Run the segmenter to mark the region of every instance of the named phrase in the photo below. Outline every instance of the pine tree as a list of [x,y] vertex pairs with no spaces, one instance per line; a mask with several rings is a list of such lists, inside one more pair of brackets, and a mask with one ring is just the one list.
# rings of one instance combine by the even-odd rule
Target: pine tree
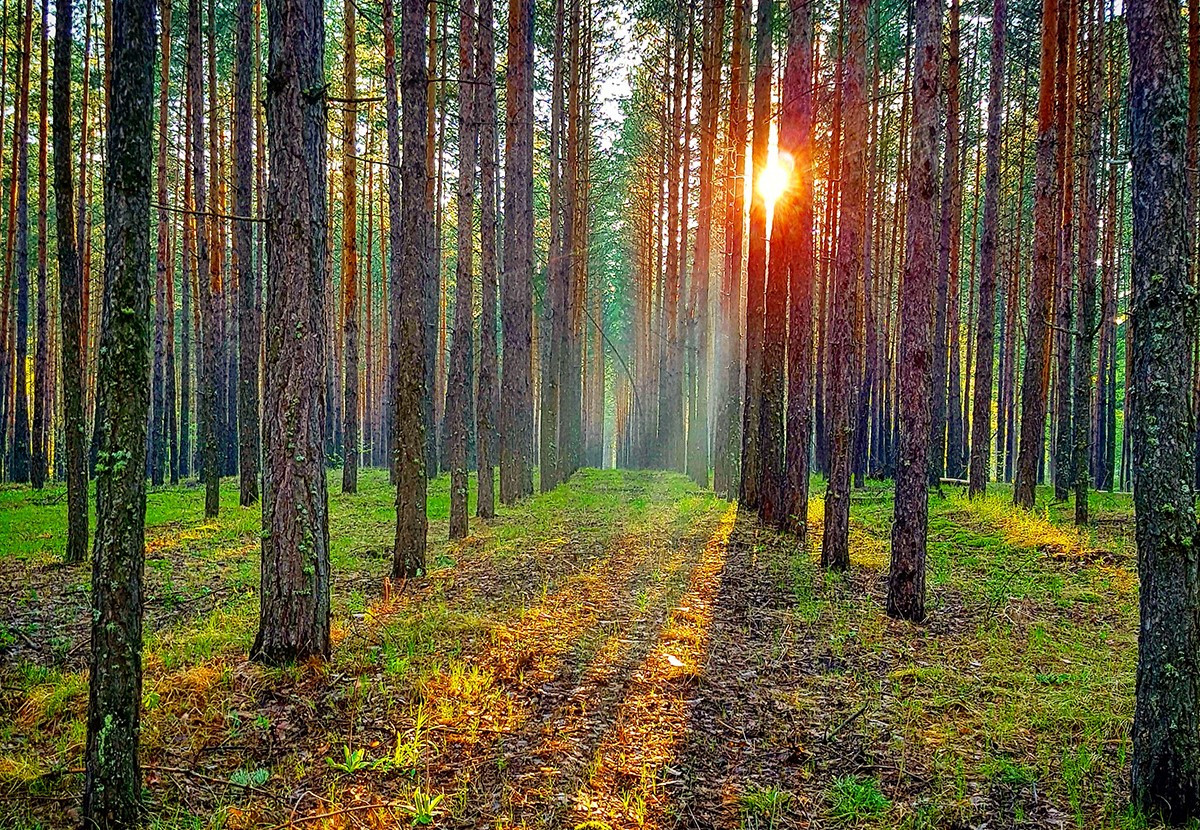
[[71,155],[71,81],[72,21],[71,4],[67,3],[56,9],[55,26],[53,97],[54,189],[59,228],[69,229],[56,235],[58,260],[62,368],[64,445],[66,460],[68,533],[65,560],[70,563],[83,563],[88,537],[87,471],[85,453],[83,338],[81,279],[76,245],[77,237],[70,231],[75,208]]
[[1133,805],[1174,825],[1200,818],[1200,631],[1196,570],[1197,534],[1193,480],[1190,366],[1179,358],[1179,343],[1190,343],[1197,324],[1188,281],[1189,239],[1185,153],[1186,78],[1178,4],[1169,0],[1148,0],[1126,7],[1131,64],[1129,109],[1133,184],[1132,348],[1131,379],[1134,399],[1131,420],[1141,618],[1131,772]]
[[930,300],[936,286],[934,221],[937,189],[934,175],[938,137],[938,83],[940,59],[941,0],[918,0],[914,14],[916,26],[912,135],[907,193],[905,266],[900,296],[899,418],[896,487],[887,605],[888,616],[920,622],[925,617],[925,566],[928,519],[928,472],[930,420],[932,310]]
[[266,348],[264,410],[264,444],[265,470],[259,630],[251,651],[252,659],[277,666],[312,656],[328,657],[330,647],[330,573],[327,486],[324,459],[326,424],[323,343],[325,336],[325,255],[327,239],[325,140],[327,117],[323,64],[325,33],[322,0],[268,0],[269,62],[266,108],[271,182],[266,205],[267,223]]
[[425,196],[429,174],[426,125],[428,78],[425,56],[425,7],[422,0],[402,0],[401,32],[403,51],[402,85],[404,154],[400,156],[400,123],[397,110],[393,0],[384,0],[385,73],[388,132],[388,180],[390,224],[389,276],[393,310],[391,337],[395,344],[392,373],[394,394],[393,466],[397,485],[397,520],[393,554],[392,575],[401,578],[425,575],[427,542],[425,428],[423,400],[427,355],[422,317],[424,290],[430,268],[428,236],[431,210]]
[[151,286],[150,208],[152,172],[155,23],[155,0],[112,0],[111,90],[104,183],[105,270],[103,313],[97,382],[98,430],[96,546],[92,572],[91,644],[83,812],[85,825],[103,830],[124,830],[141,824],[142,781],[138,755],[142,675],[142,582],[146,499],[145,468],[151,350],[150,304]]

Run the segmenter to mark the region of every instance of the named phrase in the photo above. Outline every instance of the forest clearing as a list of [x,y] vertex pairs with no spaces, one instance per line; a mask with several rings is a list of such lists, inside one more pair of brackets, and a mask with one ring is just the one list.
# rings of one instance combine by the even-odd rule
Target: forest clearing
[[[266,670],[246,659],[256,624],[258,521],[225,487],[220,519],[200,518],[201,490],[155,489],[148,496],[145,678],[142,744],[151,827],[228,828],[294,826],[329,828],[403,827],[417,822],[424,798],[441,799],[429,811],[438,827],[577,827],[1142,828],[1126,805],[1136,641],[1137,595],[1129,496],[1094,493],[1095,528],[1079,533],[1067,506],[1044,503],[1031,515],[1014,509],[1004,494],[971,501],[954,488],[931,499],[929,622],[923,628],[888,620],[884,608],[890,492],[876,483],[855,495],[851,511],[851,568],[845,575],[822,572],[818,552],[737,513],[736,507],[672,474],[587,470],[562,487],[501,512],[463,540],[431,545],[431,577],[384,593],[394,509],[385,474],[368,471],[358,494],[331,497],[333,648],[329,662]],[[0,581],[23,588],[4,597],[0,682],[0,801],[18,809],[5,828],[57,827],[77,807],[85,712],[86,574],[59,561],[66,514],[61,488],[0,491],[0,537],[12,540],[0,558]],[[444,539],[448,483],[443,476],[430,485],[431,535]],[[810,539],[820,539],[820,503],[810,511]]]

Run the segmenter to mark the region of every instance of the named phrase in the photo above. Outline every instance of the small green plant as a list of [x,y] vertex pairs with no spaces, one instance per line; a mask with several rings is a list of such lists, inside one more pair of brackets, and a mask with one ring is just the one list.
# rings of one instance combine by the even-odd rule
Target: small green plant
[[1036,779],[1035,773],[1027,767],[1008,758],[1001,757],[985,765],[985,771],[988,776],[998,783],[1014,787],[1021,787],[1033,783]]
[[259,787],[266,783],[270,774],[268,770],[264,768],[251,769],[239,769],[233,772],[230,779],[233,784],[244,787]]
[[418,786],[413,790],[407,803],[401,807],[410,815],[412,826],[427,826],[432,825],[434,819],[439,812],[438,806],[444,798],[444,794],[439,794],[435,796],[426,793]]
[[890,802],[883,794],[877,779],[857,776],[846,776],[835,780],[829,794],[831,816],[836,821],[848,823],[854,821],[878,818],[890,808]]
[[757,828],[773,828],[776,822],[782,818],[785,810],[791,799],[791,794],[776,787],[759,787],[751,785],[741,796],[740,800],[745,816],[744,827],[748,830],[757,830]]
[[343,761],[337,761],[332,758],[326,758],[327,762],[331,768],[350,774],[357,772],[364,769],[373,768],[374,763],[366,760],[365,749],[361,748],[352,750],[348,744],[344,748],[344,757]]

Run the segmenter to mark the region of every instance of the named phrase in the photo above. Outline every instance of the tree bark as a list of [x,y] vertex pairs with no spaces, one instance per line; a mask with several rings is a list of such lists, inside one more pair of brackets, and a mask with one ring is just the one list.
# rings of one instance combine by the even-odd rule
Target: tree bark
[[347,100],[343,105],[342,162],[342,238],[341,277],[343,297],[343,353],[344,367],[342,421],[343,443],[342,447],[343,463],[342,489],[344,493],[357,493],[360,434],[359,425],[359,327],[357,216],[357,72],[356,13],[354,0],[346,0],[344,8],[344,94]]
[[481,289],[480,348],[476,421],[477,488],[477,515],[484,520],[495,516],[494,470],[497,462],[497,313],[497,179],[498,151],[496,126],[494,0],[480,0],[476,77],[479,82],[477,108],[479,125],[480,209],[480,273]]
[[1130,59],[1130,133],[1133,176],[1132,359],[1132,406],[1131,420],[1141,620],[1132,752],[1132,799],[1135,807],[1177,825],[1200,817],[1200,563],[1193,484],[1191,389],[1188,361],[1179,359],[1180,343],[1192,343],[1196,325],[1195,289],[1188,280],[1189,239],[1185,153],[1186,78],[1178,4],[1169,0],[1149,0],[1126,7]]
[[853,434],[852,403],[856,398],[856,370],[860,350],[855,298],[856,287],[862,282],[866,212],[867,137],[869,128],[865,88],[865,72],[868,5],[864,0],[850,0],[848,26],[849,43],[847,57],[844,63],[843,110],[845,122],[838,238],[829,327],[828,402],[829,454],[829,477],[825,500],[822,566],[834,570],[846,570],[849,566],[849,508]]
[[454,322],[445,410],[451,480],[450,495],[449,535],[451,539],[465,538],[468,531],[468,434],[473,412],[470,375],[473,361],[473,326],[474,266],[473,249],[476,163],[477,159],[477,125],[475,119],[475,0],[462,0],[459,37],[459,145],[457,207],[457,249],[455,283]]
[[936,486],[946,471],[947,401],[947,367],[950,289],[952,262],[959,256],[957,232],[961,222],[961,187],[959,154],[961,133],[960,78],[960,0],[951,0],[949,10],[946,73],[946,92],[947,106],[944,160],[942,171],[940,229],[937,260],[938,265],[932,367],[932,400],[929,481]]
[[1001,118],[1004,105],[1005,44],[1006,36],[1007,0],[993,0],[992,14],[989,94],[987,115],[986,158],[983,229],[980,247],[980,278],[974,385],[974,407],[971,425],[971,445],[968,493],[970,497],[984,495],[991,470],[990,451],[992,416],[992,379],[996,317],[995,308],[1000,186]]
[[509,505],[532,493],[533,408],[532,369],[533,177],[533,36],[534,6],[532,0],[511,0],[509,8],[506,106],[504,248],[501,296],[503,327],[503,371],[501,381],[501,502]]
[[238,371],[238,437],[240,482],[239,493],[241,506],[253,505],[259,498],[261,428],[259,416],[259,361],[261,338],[261,318],[258,273],[253,254],[252,191],[255,179],[253,148],[254,120],[252,89],[253,76],[254,16],[251,0],[237,0],[234,122],[234,214],[245,219],[234,220],[233,230],[234,257],[237,265],[238,303],[237,325],[239,354]]
[[742,425],[742,475],[739,503],[756,510],[760,507],[761,489],[761,448],[759,444],[759,423],[762,389],[762,373],[767,257],[766,206],[764,196],[759,186],[759,179],[767,165],[768,157],[773,71],[771,29],[773,18],[774,0],[759,0],[756,25],[753,122],[752,129],[752,178],[749,225],[747,273],[745,385]]
[[720,301],[720,338],[717,352],[720,357],[719,399],[715,440],[714,489],[728,499],[739,493],[741,469],[740,458],[741,437],[739,432],[742,410],[741,389],[742,343],[740,317],[741,274],[744,233],[744,171],[750,48],[750,0],[735,0],[733,5],[731,43],[730,107],[728,120],[729,142],[726,178],[725,252]]
[[1100,84],[1098,30],[1093,4],[1099,6],[1099,0],[1090,0],[1084,8],[1086,15],[1079,28],[1087,33],[1084,70],[1083,111],[1080,126],[1079,154],[1083,161],[1080,184],[1079,271],[1078,277],[1079,309],[1076,325],[1073,385],[1073,452],[1072,465],[1076,524],[1082,526],[1088,524],[1088,492],[1090,480],[1091,418],[1093,352],[1096,329],[1096,262],[1099,238],[1097,178],[1100,166],[1101,126],[1098,109]]
[[813,254],[814,250],[813,171],[812,155],[814,99],[812,86],[814,51],[814,25],[812,0],[790,0],[791,15],[788,54],[783,84],[783,105],[780,130],[780,146],[792,155],[795,209],[795,226],[789,247],[789,315],[786,462],[787,490],[784,506],[786,527],[804,541],[807,533],[813,378]]
[[940,56],[941,0],[917,0],[915,14],[916,31],[912,137],[907,198],[905,267],[900,295],[900,336],[898,461],[890,570],[888,580],[887,612],[890,617],[920,622],[925,617],[925,566],[928,519],[928,472],[929,466],[932,309],[931,300],[936,284],[935,236],[934,223],[937,193],[935,173],[938,132],[938,83]]
[[202,450],[201,472],[205,486],[205,515],[210,518],[218,515],[220,474],[218,427],[217,365],[219,344],[210,270],[209,233],[202,213],[207,207],[207,180],[204,145],[204,106],[200,0],[188,0],[187,86],[191,115],[190,143],[194,210],[198,211],[194,221],[196,253],[195,264],[199,291],[198,298],[202,322],[198,358],[198,442]]
[[1034,205],[1033,275],[1028,294],[1028,318],[1021,401],[1020,436],[1014,492],[1014,504],[1030,510],[1034,505],[1038,466],[1044,450],[1049,358],[1049,333],[1048,318],[1055,272],[1057,227],[1056,208],[1055,162],[1058,138],[1054,103],[1058,13],[1058,0],[1043,0],[1042,24]]
[[[725,3],[721,0],[704,0],[701,30],[704,44],[702,56],[697,223],[692,270],[689,351],[692,379],[686,445],[688,474],[698,486],[707,487],[709,482],[708,386],[709,382],[710,303],[713,209],[717,148],[718,115],[721,96],[721,64],[723,49]],[[599,393],[603,395],[603,379]]]
[[266,108],[270,165],[267,201],[267,278],[264,454],[267,461],[264,495],[259,631],[251,651],[253,660],[276,666],[311,657],[328,657],[330,647],[330,573],[327,486],[323,453],[326,429],[323,345],[327,338],[324,291],[327,236],[325,138],[327,127],[326,84],[323,68],[325,33],[322,0],[268,0],[269,54]]
[[85,760],[84,825],[102,830],[119,830],[140,825],[142,783],[138,757],[141,693],[142,583],[146,497],[145,464],[150,368],[150,218],[155,38],[155,0],[113,0],[112,77],[107,135],[105,181],[105,279],[97,399],[102,418],[98,431],[96,555],[93,562],[90,679]]
[[397,479],[397,518],[392,567],[393,577],[402,578],[421,576],[425,573],[427,536],[426,491],[426,425],[424,407],[427,353],[423,316],[425,287],[431,268],[429,240],[431,209],[425,197],[429,175],[426,132],[428,73],[425,62],[425,6],[423,0],[402,0],[401,33],[403,44],[402,90],[404,154],[400,156],[400,127],[397,110],[393,1],[384,0],[385,82],[388,127],[389,257],[389,274],[392,303],[391,340],[396,344],[392,369],[394,434],[392,465]]
[[85,450],[84,381],[82,339],[81,283],[75,234],[71,232],[75,208],[71,154],[71,81],[72,23],[71,4],[56,8],[55,23],[53,96],[54,192],[60,231],[56,236],[58,260],[63,404],[63,427],[67,492],[67,542],[64,559],[70,563],[82,563],[85,557],[88,535],[87,474]]
[[48,185],[47,177],[48,119],[48,72],[49,58],[48,35],[48,0],[42,0],[40,38],[39,129],[38,199],[37,218],[38,228],[35,366],[31,459],[31,482],[35,490],[43,487],[48,470],[50,418],[53,409],[51,396],[49,346],[50,341],[48,299],[47,248],[47,207]]
[[[28,208],[28,147],[32,14],[32,0],[23,3],[17,116],[14,125],[14,162],[16,211],[9,214],[10,228],[15,227],[15,273],[17,284],[14,354],[15,358],[12,459],[10,479],[16,483],[30,482],[31,438],[28,386],[28,337],[30,286],[28,252],[29,233]],[[138,462],[144,465],[144,455]]]

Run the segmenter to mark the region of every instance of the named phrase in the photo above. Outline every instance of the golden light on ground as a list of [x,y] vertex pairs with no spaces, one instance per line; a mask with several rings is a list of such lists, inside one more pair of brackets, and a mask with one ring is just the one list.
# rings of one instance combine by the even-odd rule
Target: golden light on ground
[[760,174],[757,183],[758,190],[766,203],[768,210],[772,209],[776,201],[787,189],[790,185],[794,164],[794,160],[790,153],[784,152],[770,155],[766,166]]

